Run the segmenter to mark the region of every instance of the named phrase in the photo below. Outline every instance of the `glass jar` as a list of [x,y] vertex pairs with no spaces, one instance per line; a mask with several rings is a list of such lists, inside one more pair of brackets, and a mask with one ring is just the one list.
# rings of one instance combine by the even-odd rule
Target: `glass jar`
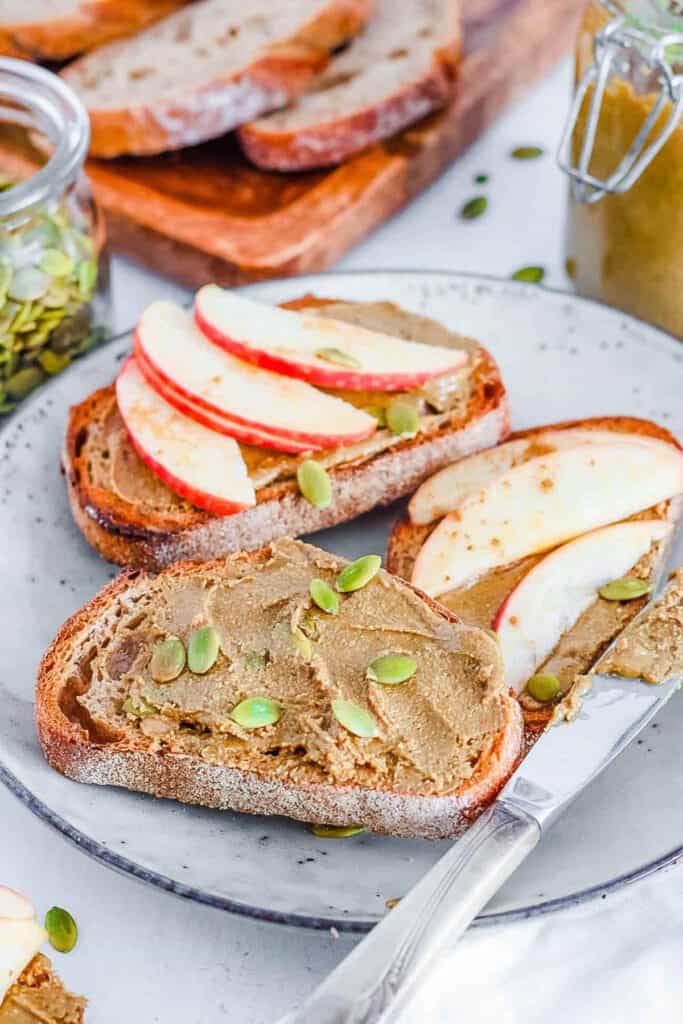
[[576,51],[576,95],[560,149],[559,163],[571,178],[567,244],[567,269],[579,292],[625,310],[654,323],[683,338],[683,3],[679,0],[591,0],[581,22]]
[[109,320],[109,272],[104,230],[83,166],[89,143],[89,120],[79,100],[60,78],[42,68],[21,60],[0,59],[0,286],[0,415],[7,413],[40,384],[69,365],[71,361],[91,349],[106,336]]

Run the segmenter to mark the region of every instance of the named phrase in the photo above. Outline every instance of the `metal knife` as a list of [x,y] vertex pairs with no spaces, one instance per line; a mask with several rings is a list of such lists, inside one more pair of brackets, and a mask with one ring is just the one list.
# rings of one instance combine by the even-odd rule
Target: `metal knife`
[[[593,674],[593,686],[576,721],[554,727],[540,737],[493,804],[451,849],[325,980],[301,1008],[284,1018],[279,1024],[389,1024],[396,1021],[425,978],[441,950],[457,941],[477,914],[537,844],[570,802],[619,755],[683,684],[683,675],[678,675],[655,687],[635,678]],[[634,622],[651,610],[655,602],[649,602]]]

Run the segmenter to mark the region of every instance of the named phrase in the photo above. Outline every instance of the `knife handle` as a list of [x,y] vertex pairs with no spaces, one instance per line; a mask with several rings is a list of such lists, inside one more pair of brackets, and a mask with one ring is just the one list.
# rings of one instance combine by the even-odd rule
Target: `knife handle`
[[541,835],[539,823],[523,811],[500,800],[491,806],[401,901],[321,984],[302,1007],[282,1020],[280,1024],[373,1024],[380,1021],[384,1024],[394,1021],[443,948],[460,937],[476,915],[536,845]]

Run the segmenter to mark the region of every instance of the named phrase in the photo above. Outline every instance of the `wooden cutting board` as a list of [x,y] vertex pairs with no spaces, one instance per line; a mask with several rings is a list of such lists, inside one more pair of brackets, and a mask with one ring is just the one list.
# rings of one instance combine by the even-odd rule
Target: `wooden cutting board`
[[193,288],[211,280],[227,285],[321,270],[334,264],[352,247],[419,193],[494,121],[524,89],[541,77],[572,44],[583,0],[462,0],[465,22],[465,54],[453,103],[445,110],[332,170],[283,175],[258,171],[245,161],[231,136],[198,147],[161,156],[89,162],[88,171],[105,214],[111,249]]

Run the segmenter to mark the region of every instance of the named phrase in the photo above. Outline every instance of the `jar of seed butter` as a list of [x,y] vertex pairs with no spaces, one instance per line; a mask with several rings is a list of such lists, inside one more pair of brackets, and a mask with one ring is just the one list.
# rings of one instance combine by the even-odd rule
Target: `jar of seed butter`
[[576,50],[576,93],[559,153],[559,163],[571,178],[566,267],[580,293],[602,300],[652,322],[683,338],[683,0],[590,0],[582,20]]
[[108,262],[104,246],[104,231],[83,166],[89,143],[89,122],[80,101],[58,76],[22,60],[0,59],[0,416],[11,412],[24,397],[105,338],[109,319]]

